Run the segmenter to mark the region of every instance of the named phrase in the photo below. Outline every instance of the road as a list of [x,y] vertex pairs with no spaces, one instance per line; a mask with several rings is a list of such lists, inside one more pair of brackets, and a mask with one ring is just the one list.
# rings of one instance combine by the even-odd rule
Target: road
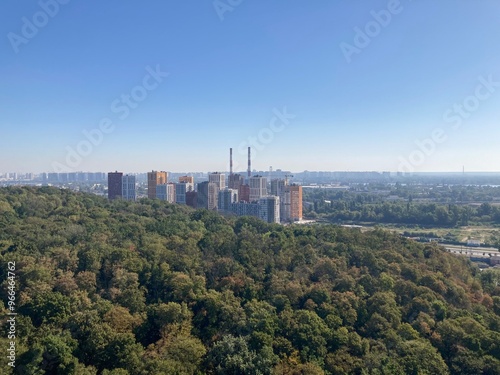
[[449,252],[454,254],[467,256],[470,257],[481,257],[488,258],[494,256],[500,256],[500,253],[498,249],[494,248],[471,247],[465,246],[443,244],[440,243],[440,245],[446,248]]

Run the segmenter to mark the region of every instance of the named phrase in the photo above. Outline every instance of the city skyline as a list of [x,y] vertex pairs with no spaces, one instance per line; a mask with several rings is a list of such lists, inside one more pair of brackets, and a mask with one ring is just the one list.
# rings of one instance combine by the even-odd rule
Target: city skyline
[[495,162],[500,156],[496,142],[500,132],[497,122],[500,114],[500,52],[493,47],[500,30],[500,4],[493,1],[474,2],[388,1],[299,4],[283,0],[272,2],[208,2],[200,4],[153,1],[145,4],[89,1],[84,3],[50,0],[28,3],[9,2],[0,6],[0,35],[4,35],[0,48],[0,125],[3,143],[0,153],[0,170],[16,172],[140,171],[158,170],[185,171],[229,171],[228,147],[234,147],[234,171],[246,171],[246,147],[252,146],[252,170],[265,171],[271,167],[293,171],[371,171],[458,172],[463,171],[500,172]]

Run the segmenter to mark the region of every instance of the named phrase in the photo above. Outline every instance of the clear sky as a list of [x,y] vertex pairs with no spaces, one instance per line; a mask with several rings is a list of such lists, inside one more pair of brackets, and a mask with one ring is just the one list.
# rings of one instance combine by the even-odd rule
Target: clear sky
[[[173,171],[201,171],[228,170],[229,147],[233,147],[236,170],[246,170],[246,146],[252,142],[254,169],[320,170],[371,170],[460,171],[500,171],[500,3],[495,0],[403,0],[399,1],[303,0],[134,1],[60,0],[23,1],[5,0],[0,3],[0,171],[36,172],[57,170],[142,172],[154,169]],[[95,136],[90,144],[84,131]]]

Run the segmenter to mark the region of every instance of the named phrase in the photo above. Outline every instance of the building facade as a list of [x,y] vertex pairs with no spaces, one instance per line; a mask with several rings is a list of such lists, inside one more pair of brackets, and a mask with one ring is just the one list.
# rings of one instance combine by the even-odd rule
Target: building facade
[[231,205],[232,203],[236,203],[239,201],[238,198],[238,190],[234,189],[224,189],[224,190],[218,192],[218,209],[224,211],[230,211],[231,209]]
[[167,183],[168,181],[168,176],[167,172],[163,171],[151,171],[153,172],[148,172],[147,176],[148,180],[148,198],[153,199],[157,197],[156,194],[156,189],[157,185],[162,185]]
[[267,196],[259,199],[259,204],[258,202],[259,210],[259,218],[268,223],[280,223],[280,198],[277,196]]
[[171,183],[167,183],[165,184],[161,184],[156,186],[156,198],[171,203],[175,203],[176,199],[176,193],[175,184]]
[[231,206],[231,212],[237,216],[248,216],[259,217],[260,208],[258,203],[256,202],[251,203],[245,202],[240,202],[236,203],[232,203]]
[[225,174],[217,172],[213,173],[210,173],[208,177],[209,177],[209,182],[216,184],[216,185],[219,190],[220,191],[225,189]]
[[179,204],[186,204],[186,195],[189,184],[187,183],[176,183],[175,186],[175,202]]
[[123,197],[122,196],[122,180],[123,174],[124,173],[115,171],[116,172],[112,172],[108,173],[108,200],[112,200]]
[[302,220],[303,209],[302,194],[302,186],[294,184],[285,186],[285,188],[281,210],[282,216],[282,221],[298,221]]
[[267,196],[267,180],[264,176],[256,176],[250,177],[249,182],[250,192],[249,196],[249,200],[250,202],[257,201],[261,198]]
[[[186,183],[190,184],[194,186],[194,177],[192,176],[180,176],[178,179],[179,183]],[[189,191],[191,191],[190,189]]]
[[190,191],[186,193],[186,205],[187,205],[193,208],[198,208],[197,195],[198,193],[195,191]]
[[219,191],[218,187],[214,182],[205,181],[198,184],[198,189],[197,202],[198,208],[205,208],[209,210],[217,210],[218,191]]
[[244,184],[244,178],[242,175],[238,174],[233,174],[229,176],[228,184],[228,188],[232,189],[236,189],[238,190],[240,186]]
[[272,180],[271,181],[271,195],[278,196],[281,198],[283,196],[285,187],[285,180],[281,179],[274,179]]
[[129,201],[135,201],[136,199],[136,177],[131,175],[124,175],[122,178],[122,199]]

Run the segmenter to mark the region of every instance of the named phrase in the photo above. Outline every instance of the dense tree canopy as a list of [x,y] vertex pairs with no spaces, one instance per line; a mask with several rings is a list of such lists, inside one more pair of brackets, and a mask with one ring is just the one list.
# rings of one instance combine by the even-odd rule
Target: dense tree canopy
[[[267,224],[254,218],[224,218],[216,213],[150,200],[136,202],[108,201],[100,197],[51,188],[0,188],[0,241],[2,310],[6,314],[8,290],[7,261],[16,263],[17,353],[16,372],[26,374],[413,374],[500,374],[500,274],[495,270],[481,271],[464,259],[448,254],[434,244],[420,244],[381,230],[366,232],[329,225],[308,226]],[[3,335],[0,341],[5,349],[9,340]],[[3,355],[2,369],[8,369]]]

